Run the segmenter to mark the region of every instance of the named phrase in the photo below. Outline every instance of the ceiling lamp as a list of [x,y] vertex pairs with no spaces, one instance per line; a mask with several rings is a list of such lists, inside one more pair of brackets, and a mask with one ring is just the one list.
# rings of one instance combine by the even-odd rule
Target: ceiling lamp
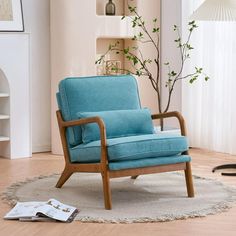
[[190,17],[191,20],[202,21],[236,21],[236,0],[205,0],[200,6]]

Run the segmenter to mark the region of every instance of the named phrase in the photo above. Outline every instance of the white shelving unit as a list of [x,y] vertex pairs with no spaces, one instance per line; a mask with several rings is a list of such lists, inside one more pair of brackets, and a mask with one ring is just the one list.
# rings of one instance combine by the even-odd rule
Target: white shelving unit
[[0,70],[0,117],[0,156],[4,156],[10,152],[9,148],[10,140],[10,102],[9,85],[6,77],[3,71]]
[[0,142],[5,142],[10,141],[10,138],[9,137],[1,136],[0,137]]
[[9,94],[7,93],[0,93],[0,98],[5,98],[9,97]]
[[29,157],[32,155],[31,146],[31,123],[30,116],[31,118],[30,107],[30,83],[29,70],[30,66],[29,55],[29,34],[25,33],[0,33],[0,47],[1,55],[8,55],[7,57],[3,56],[0,56],[0,157],[13,159]]
[[[116,7],[116,16],[105,16],[105,6],[108,1],[106,0],[96,0],[96,12],[98,20],[101,22],[100,27],[100,31],[97,36],[96,47],[96,57],[98,58],[106,52],[110,44],[114,44],[119,41],[119,49],[123,49],[128,46],[134,46],[135,42],[131,40],[135,34],[134,28],[132,26],[131,19],[128,17],[121,19],[123,15],[127,15],[128,11],[127,6],[127,0],[113,0]],[[123,55],[122,54],[110,53],[105,60],[119,61],[121,65],[121,68],[127,69],[127,64]],[[98,65],[97,74],[106,74],[105,65],[104,61],[104,65]]]
[[4,115],[0,114],[0,120],[6,120],[10,119],[10,116],[8,115]]

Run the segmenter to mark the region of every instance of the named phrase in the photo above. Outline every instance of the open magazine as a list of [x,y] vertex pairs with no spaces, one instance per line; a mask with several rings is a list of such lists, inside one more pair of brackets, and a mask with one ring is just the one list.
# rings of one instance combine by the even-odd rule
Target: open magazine
[[71,222],[79,212],[77,208],[67,205],[66,205],[54,199],[50,199],[46,202],[18,202],[11,211],[7,213],[4,217],[4,219],[18,219],[21,221],[56,221]]

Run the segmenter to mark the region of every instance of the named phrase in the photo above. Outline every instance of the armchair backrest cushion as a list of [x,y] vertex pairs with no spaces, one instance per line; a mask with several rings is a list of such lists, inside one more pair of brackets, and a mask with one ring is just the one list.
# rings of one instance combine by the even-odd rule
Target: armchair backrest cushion
[[[137,84],[136,80],[133,76],[129,75],[122,75],[120,76],[104,76],[82,77],[77,77],[67,78],[61,81],[59,85],[59,92],[57,95],[58,106],[62,113],[63,119],[67,121],[72,120],[78,119],[77,112],[95,112],[99,111],[122,110],[140,109],[140,103]],[[77,126],[67,130],[67,138],[70,145],[73,146],[80,144],[82,141],[82,134],[81,127]]]
[[[114,138],[132,136],[148,134],[153,134],[153,130],[154,130],[152,122],[151,114],[149,109],[137,109],[135,110],[117,110],[113,111],[91,112],[83,112],[77,113],[78,118],[85,118],[98,116],[105,122],[106,132],[107,138]],[[100,138],[100,131],[98,125],[94,123],[92,123],[81,126],[82,130],[82,139],[83,143],[87,143],[101,139]]]

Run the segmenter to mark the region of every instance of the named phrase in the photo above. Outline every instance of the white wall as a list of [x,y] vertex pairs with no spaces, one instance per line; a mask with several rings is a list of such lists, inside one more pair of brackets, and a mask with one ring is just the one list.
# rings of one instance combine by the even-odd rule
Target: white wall
[[[181,27],[182,23],[181,22],[181,0],[161,0],[161,6],[162,11],[161,14],[161,55],[162,63],[169,61],[174,69],[180,68],[180,58],[179,49],[176,48],[174,41],[177,37],[175,32],[173,30],[173,25],[177,25]],[[179,83],[175,88],[174,93],[172,97],[171,104],[169,111],[178,110],[176,111],[181,111],[181,84]],[[168,95],[168,91],[165,87],[165,82],[162,85],[162,102],[165,107]],[[161,76],[166,80],[168,71],[167,73],[166,67],[162,66]]]
[[50,122],[50,61],[50,0],[22,0],[23,5],[25,28],[25,32],[30,33],[30,41],[31,81],[32,126],[32,152],[38,152],[49,151],[51,147]]
[[[173,40],[177,38],[176,34],[173,30],[173,25],[178,25],[180,28],[182,24],[181,21],[181,0],[162,0],[161,3],[162,7],[161,20],[161,53],[162,63],[169,61],[174,69],[180,68],[180,58],[179,49],[176,48],[176,45]],[[172,104],[169,110],[181,110],[181,87],[179,83],[175,90],[172,100]],[[166,104],[167,94],[168,94],[164,83],[163,85],[163,104]],[[167,78],[167,72],[166,67],[162,66],[162,78]]]
[[[160,21],[160,0],[147,0],[145,1],[141,0],[137,0],[136,3],[137,8],[140,15],[145,19],[146,23],[146,27],[148,28],[149,32],[152,32],[153,24],[153,19],[156,18],[159,23]],[[141,103],[143,107],[147,107],[152,110],[152,114],[154,114],[158,112],[158,98],[156,93],[152,87],[150,81],[146,78],[148,77],[141,77],[137,79],[139,87],[139,91],[141,100]],[[155,57],[156,59],[156,52],[152,44],[144,44],[139,42],[138,45],[139,49],[141,50],[144,57],[145,58],[150,58],[153,62]],[[151,63],[153,64],[149,66],[149,69],[154,76],[156,73],[156,67],[155,63]],[[145,39],[148,40],[148,38]]]

